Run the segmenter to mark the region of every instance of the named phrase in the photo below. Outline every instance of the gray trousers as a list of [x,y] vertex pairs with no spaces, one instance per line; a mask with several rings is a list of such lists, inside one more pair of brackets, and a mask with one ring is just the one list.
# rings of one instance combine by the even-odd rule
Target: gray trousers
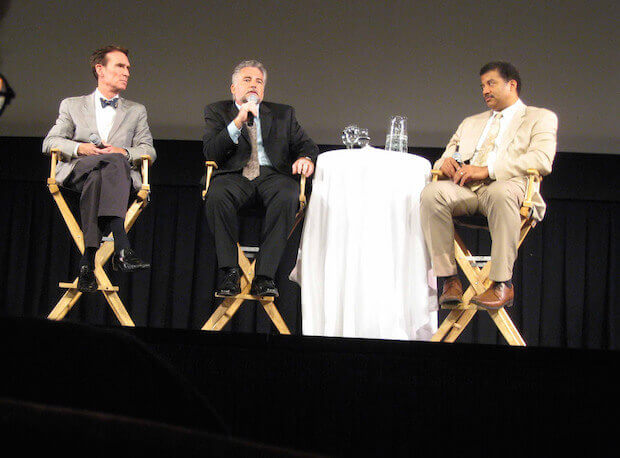
[[98,217],[110,216],[119,217],[124,219],[126,215],[132,182],[130,175],[130,165],[124,156],[119,154],[104,154],[92,156],[82,156],[76,159],[76,165],[64,183],[64,187],[75,191],[80,192],[80,211],[85,247],[99,247],[102,235],[98,223]]

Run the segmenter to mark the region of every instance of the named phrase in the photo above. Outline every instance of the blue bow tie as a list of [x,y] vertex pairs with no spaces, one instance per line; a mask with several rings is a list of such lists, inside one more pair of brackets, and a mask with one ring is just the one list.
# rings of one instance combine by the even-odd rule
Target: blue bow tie
[[114,98],[110,100],[104,99],[106,98],[101,97],[100,100],[103,109],[104,108],[107,106],[110,106],[116,109],[118,104],[118,98]]

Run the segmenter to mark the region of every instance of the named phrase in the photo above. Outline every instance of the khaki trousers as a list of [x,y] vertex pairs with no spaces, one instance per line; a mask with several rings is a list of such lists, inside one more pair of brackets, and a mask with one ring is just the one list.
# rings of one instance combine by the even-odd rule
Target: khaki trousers
[[521,221],[519,211],[525,195],[527,177],[515,177],[506,181],[494,181],[481,187],[474,192],[465,186],[460,186],[449,180],[443,180],[430,183],[421,192],[421,222],[435,275],[439,277],[456,275],[457,267],[454,255],[454,227],[452,217],[481,213],[487,217],[492,241],[491,255],[492,263],[489,278],[497,282],[510,280],[517,255]]

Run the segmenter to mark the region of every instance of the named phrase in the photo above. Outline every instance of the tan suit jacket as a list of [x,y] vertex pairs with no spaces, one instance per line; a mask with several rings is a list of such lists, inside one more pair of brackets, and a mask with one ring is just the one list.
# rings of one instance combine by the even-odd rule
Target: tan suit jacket
[[[504,181],[514,177],[527,175],[527,169],[536,169],[543,175],[551,174],[553,161],[556,152],[558,119],[552,111],[542,108],[523,106],[515,114],[503,135],[497,149],[497,153],[494,168],[496,180]],[[450,140],[441,158],[435,163],[434,168],[439,169],[446,158],[453,156],[458,149],[462,160],[466,161],[472,158],[481,135],[492,113],[490,109],[489,111],[468,117],[460,124],[456,132]],[[541,221],[544,216],[546,205],[539,193],[533,196],[534,208],[534,218]]]
[[[60,104],[59,115],[54,126],[50,130],[43,142],[42,151],[49,155],[52,148],[59,148],[61,152],[61,162],[57,165],[56,178],[58,183],[62,185],[73,169],[77,158],[74,154],[75,146],[79,143],[89,142],[90,135],[94,133],[99,134],[97,126],[93,93],[87,95],[64,99]],[[143,154],[151,157],[151,164],[156,158],[156,153],[153,145],[153,141],[147,121],[147,113],[145,107],[138,103],[120,97],[115,117],[109,134],[107,143],[127,150],[131,158],[132,169],[131,174],[134,189],[139,189],[141,185],[141,177],[137,167]]]

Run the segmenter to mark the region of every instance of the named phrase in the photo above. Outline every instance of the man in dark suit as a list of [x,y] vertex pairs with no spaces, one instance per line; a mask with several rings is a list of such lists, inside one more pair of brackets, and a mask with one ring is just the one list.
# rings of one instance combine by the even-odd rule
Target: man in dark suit
[[80,192],[80,211],[84,235],[85,251],[81,260],[77,289],[82,292],[92,292],[97,290],[97,283],[94,273],[95,254],[100,245],[102,232],[112,231],[114,239],[114,255],[112,261],[114,269],[129,272],[150,267],[131,250],[124,223],[131,188],[140,189],[141,179],[137,167],[143,155],[149,155],[154,162],[156,156],[144,106],[120,97],[120,93],[127,88],[130,66],[128,58],[128,50],[117,46],[107,46],[93,52],[90,59],[92,72],[97,82],[97,87],[92,94],[65,99],[60,103],[59,116],[43,142],[43,152],[47,154],[54,148],[60,149],[61,155],[56,174],[57,182],[67,188]]
[[205,207],[207,220],[214,235],[219,268],[217,290],[219,294],[228,296],[240,293],[240,273],[236,244],[238,240],[238,212],[241,207],[256,200],[264,204],[266,211],[262,234],[262,241],[256,264],[256,276],[251,287],[251,294],[262,296],[279,296],[274,279],[298,207],[299,183],[292,175],[301,174],[308,177],[313,174],[318,148],[295,119],[295,110],[291,106],[263,101],[267,72],[261,62],[250,60],[239,63],[233,71],[231,89],[233,100],[216,102],[207,106],[204,113],[206,127],[203,139],[203,151],[207,160],[215,161],[218,165],[208,191]]

